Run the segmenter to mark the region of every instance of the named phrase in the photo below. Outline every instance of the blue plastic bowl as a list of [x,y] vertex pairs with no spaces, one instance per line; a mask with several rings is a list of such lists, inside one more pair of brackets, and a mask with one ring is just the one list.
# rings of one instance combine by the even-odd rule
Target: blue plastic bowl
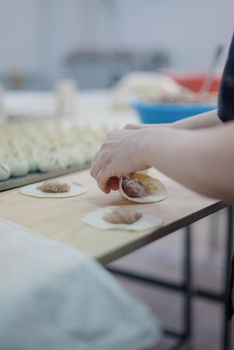
[[218,108],[214,105],[209,104],[205,105],[201,104],[174,104],[160,103],[154,104],[141,101],[132,101],[131,106],[138,112],[141,122],[148,124],[155,123],[169,123],[192,116]]

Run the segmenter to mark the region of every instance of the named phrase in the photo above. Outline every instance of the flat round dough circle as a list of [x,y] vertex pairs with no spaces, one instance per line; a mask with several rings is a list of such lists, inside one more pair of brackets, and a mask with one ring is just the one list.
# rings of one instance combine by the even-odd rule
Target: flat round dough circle
[[157,193],[148,195],[143,197],[130,197],[124,192],[122,187],[123,177],[121,177],[120,181],[120,185],[119,192],[122,198],[128,199],[129,201],[137,203],[149,203],[158,202],[164,200],[167,196],[166,188],[165,187],[161,181],[155,178],[153,178],[154,181],[157,186]]
[[42,198],[66,198],[70,197],[79,196],[87,192],[87,190],[84,186],[68,182],[70,189],[68,192],[59,193],[55,193],[43,192],[36,187],[40,184],[38,183],[29,185],[21,188],[20,191],[22,194],[35,197]]
[[161,227],[163,223],[162,219],[158,217],[150,215],[145,215],[137,221],[132,224],[114,224],[107,222],[103,219],[104,214],[120,207],[104,207],[106,208],[101,208],[87,214],[83,217],[82,221],[92,227],[98,229],[106,230],[111,229],[122,230],[135,231],[139,231]]

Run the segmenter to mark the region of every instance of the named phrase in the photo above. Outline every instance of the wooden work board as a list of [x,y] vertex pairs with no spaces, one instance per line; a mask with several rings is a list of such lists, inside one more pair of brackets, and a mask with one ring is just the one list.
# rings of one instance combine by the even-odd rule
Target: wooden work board
[[90,164],[91,163],[86,163],[86,164],[74,166],[64,169],[43,173],[39,172],[29,173],[27,175],[15,177],[10,177],[9,179],[0,181],[0,192],[14,188],[20,187],[25,185],[38,182],[43,181],[47,179],[53,178],[64,175],[72,173],[83,170],[89,168]]
[[[150,171],[152,175],[158,178],[165,184],[168,194],[167,198],[163,201],[150,204],[135,204],[121,198],[118,192],[113,192],[108,195],[101,192],[87,170],[61,177],[62,179],[79,183],[87,187],[88,193],[78,197],[63,198],[58,199],[29,197],[20,193],[18,189],[13,189],[0,193],[0,217],[22,225],[40,233],[45,236],[72,246],[82,251],[104,263],[108,263],[168,234],[194,222],[224,207],[223,203],[196,194],[159,173],[154,170]],[[156,230],[149,230],[141,232],[134,232],[111,230],[106,231],[95,229],[83,223],[81,218],[87,213],[101,207],[114,205],[128,206],[133,205],[144,214],[150,214],[158,216],[162,218],[164,222],[164,226]]]

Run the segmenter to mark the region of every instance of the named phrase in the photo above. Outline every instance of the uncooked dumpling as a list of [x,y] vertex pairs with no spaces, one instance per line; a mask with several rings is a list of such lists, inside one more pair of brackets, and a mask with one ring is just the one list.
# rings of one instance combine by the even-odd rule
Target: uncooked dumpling
[[14,155],[10,155],[8,160],[8,164],[10,168],[11,176],[23,176],[29,173],[29,165],[27,160],[19,154],[12,154]]
[[79,196],[86,193],[87,191],[86,187],[85,187],[81,185],[69,182],[66,183],[70,186],[69,191],[65,192],[57,192],[59,193],[53,192],[47,192],[41,191],[38,187],[43,183],[32,184],[21,188],[20,191],[23,194],[34,197],[43,198],[65,198],[70,197]]
[[166,198],[166,191],[165,187],[162,182],[155,178],[145,174],[141,173],[136,173],[130,176],[125,176],[121,177],[120,181],[120,185],[119,192],[122,197],[134,202],[141,203],[148,203],[157,202],[162,200]]
[[11,173],[10,167],[9,166],[6,162],[2,161],[0,161],[0,181],[5,180],[6,180],[10,177]]
[[79,147],[68,147],[66,150],[66,155],[68,162],[68,166],[82,166],[86,163],[86,159],[84,154],[80,149]]
[[27,152],[27,158],[29,166],[29,170],[30,172],[34,172],[38,170],[39,162],[38,156],[36,151],[33,149],[29,152]]
[[[63,122],[52,120],[44,121],[34,121],[18,123],[13,122],[1,128],[0,129],[0,161],[1,159],[1,154],[6,158],[12,172],[12,176],[16,176],[25,175],[29,172],[39,171],[44,172],[63,171],[69,167],[76,166],[80,168],[84,167],[92,158],[102,143],[104,136],[104,129],[97,128],[87,124],[87,122],[83,125],[78,125],[75,123],[67,120]],[[6,176],[4,170],[4,177]]]
[[[100,208],[94,211],[89,213],[83,217],[82,221],[92,227],[98,229],[105,230],[109,230],[113,229],[116,230],[139,231],[150,229],[156,229],[162,226],[163,222],[161,218],[154,216],[148,215],[144,215],[134,222],[130,224],[122,223],[117,224],[106,221],[106,215],[120,209],[123,210],[125,209],[122,207],[106,207],[104,208]],[[133,210],[131,207],[125,210]]]
[[42,172],[49,172],[66,169],[68,166],[68,160],[65,153],[58,149],[54,149],[56,150],[50,150],[42,153],[39,160],[39,170]]
[[137,211],[130,210],[124,207],[116,208],[112,210],[112,211],[105,214],[103,216],[104,221],[114,224],[132,224],[134,223],[143,217],[143,215],[141,212]]
[[43,192],[50,193],[62,193],[69,192],[70,188],[70,186],[68,183],[57,180],[51,179],[53,180],[48,180],[38,185],[37,188],[38,189]]

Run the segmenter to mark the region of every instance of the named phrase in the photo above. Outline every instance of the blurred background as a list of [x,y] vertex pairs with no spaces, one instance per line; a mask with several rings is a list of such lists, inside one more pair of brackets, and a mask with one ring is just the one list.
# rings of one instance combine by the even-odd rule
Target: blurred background
[[[93,0],[13,0],[0,0],[0,81],[7,89],[34,89],[47,90],[53,88],[57,80],[66,77],[71,77],[76,80],[80,88],[104,88],[112,86],[123,74],[132,70],[154,70],[160,68],[186,72],[206,72],[213,52],[217,44],[223,43],[227,51],[233,29],[233,21],[234,5],[233,0]],[[220,69],[222,69],[225,55],[220,63]]]

